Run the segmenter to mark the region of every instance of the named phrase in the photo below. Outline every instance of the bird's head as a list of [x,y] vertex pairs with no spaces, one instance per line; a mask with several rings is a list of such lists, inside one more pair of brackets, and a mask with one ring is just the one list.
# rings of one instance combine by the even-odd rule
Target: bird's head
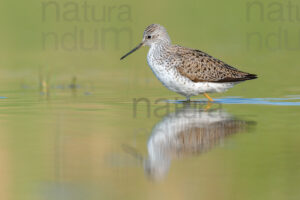
[[143,39],[141,43],[136,47],[121,58],[121,60],[123,59],[143,46],[150,46],[150,47],[154,44],[171,44],[171,40],[165,28],[162,26],[158,24],[150,24],[145,30],[143,35]]

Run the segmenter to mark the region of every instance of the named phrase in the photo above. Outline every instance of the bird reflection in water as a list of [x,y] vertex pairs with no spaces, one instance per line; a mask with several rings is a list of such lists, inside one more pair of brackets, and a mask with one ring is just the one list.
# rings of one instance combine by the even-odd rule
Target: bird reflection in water
[[187,157],[191,155],[199,155],[210,150],[223,141],[226,137],[237,133],[246,132],[254,122],[246,121],[238,119],[221,109],[212,110],[200,109],[189,104],[182,108],[172,113],[168,114],[159,122],[155,125],[153,129],[147,145],[148,153],[148,158],[146,159],[132,147],[125,145],[123,146],[125,151],[142,161],[144,166],[145,172],[150,179],[157,180],[163,179],[169,170],[172,160]]

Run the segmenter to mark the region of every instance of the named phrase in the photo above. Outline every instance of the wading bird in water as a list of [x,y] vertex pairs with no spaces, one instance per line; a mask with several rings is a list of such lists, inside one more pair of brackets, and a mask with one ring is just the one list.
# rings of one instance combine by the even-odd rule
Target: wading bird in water
[[158,24],[152,24],[145,29],[142,42],[132,50],[121,58],[121,60],[138,49],[143,46],[149,46],[150,48],[147,57],[148,64],[157,78],[162,82],[162,84],[170,90],[185,96],[187,101],[190,101],[190,97],[202,94],[210,101],[214,100],[206,93],[224,92],[238,83],[257,78],[257,75],[240,71],[233,67],[199,50],[187,48],[177,45],[173,45],[169,36],[165,28]]

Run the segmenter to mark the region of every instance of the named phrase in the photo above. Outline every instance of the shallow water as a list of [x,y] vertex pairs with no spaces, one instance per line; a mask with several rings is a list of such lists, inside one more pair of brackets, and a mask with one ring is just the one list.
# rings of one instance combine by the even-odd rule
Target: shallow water
[[[226,98],[216,99],[215,98],[213,103],[222,104],[249,104],[268,105],[287,106],[300,106],[300,97],[280,98],[237,98],[239,97],[233,98],[228,97]],[[181,103],[185,103],[185,100],[167,100],[166,102],[179,104]],[[193,100],[193,103],[198,103],[202,104],[207,102],[207,100]]]
[[[0,153],[0,200],[120,200],[183,200],[203,199],[211,200],[300,200],[300,141],[299,20],[296,15],[300,7],[299,1],[250,0],[244,1],[188,1],[172,0],[144,2],[137,0],[74,1],[70,0],[48,1],[27,0],[21,1],[1,0],[0,5]],[[164,88],[146,64],[147,47],[142,48],[120,62],[120,57],[141,42],[144,27],[152,23],[160,23],[166,27],[173,43],[203,51],[243,71],[257,74],[259,78],[239,84],[225,93],[211,95],[216,101],[209,105],[203,96],[194,97],[191,104],[183,103],[184,98]],[[101,22],[90,19],[93,14],[99,19],[103,17]]]
[[2,184],[9,199],[154,199],[272,199],[298,199],[300,194],[298,188],[300,176],[299,144],[300,140],[299,125],[300,110],[298,97],[280,98],[216,98],[216,103],[208,104],[203,99],[187,104],[175,99],[165,101],[155,97],[138,101],[119,98],[103,98],[95,86],[94,90],[87,87],[82,87],[59,89],[52,87],[48,96],[42,93],[36,88],[26,89],[22,88],[12,93],[7,93],[6,99],[1,99],[1,162]]

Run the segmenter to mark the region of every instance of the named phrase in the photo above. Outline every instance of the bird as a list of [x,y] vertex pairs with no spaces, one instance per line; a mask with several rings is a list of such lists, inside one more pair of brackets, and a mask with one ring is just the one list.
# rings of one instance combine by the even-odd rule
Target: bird
[[151,24],[144,30],[142,42],[126,54],[119,59],[122,60],[143,46],[150,46],[147,56],[147,62],[156,77],[166,88],[183,96],[186,97],[186,102],[190,102],[190,97],[202,94],[211,102],[215,101],[207,93],[215,93],[224,92],[235,85],[247,80],[256,79],[257,75],[241,71],[210,55],[202,51],[177,45],[172,44],[170,37],[165,27],[159,24]]
[[125,144],[123,145],[123,150],[138,160],[143,165],[145,173],[151,180],[159,181],[165,178],[171,166],[172,160],[182,160],[185,158],[193,156],[199,156],[210,151],[221,144],[223,144],[226,138],[236,134],[250,132],[256,125],[256,121],[248,121],[240,119],[220,108],[208,111],[199,108],[200,104],[184,104],[184,107],[177,109],[173,112],[168,113],[158,122],[154,125],[147,143],[148,157],[144,156],[135,148]]

